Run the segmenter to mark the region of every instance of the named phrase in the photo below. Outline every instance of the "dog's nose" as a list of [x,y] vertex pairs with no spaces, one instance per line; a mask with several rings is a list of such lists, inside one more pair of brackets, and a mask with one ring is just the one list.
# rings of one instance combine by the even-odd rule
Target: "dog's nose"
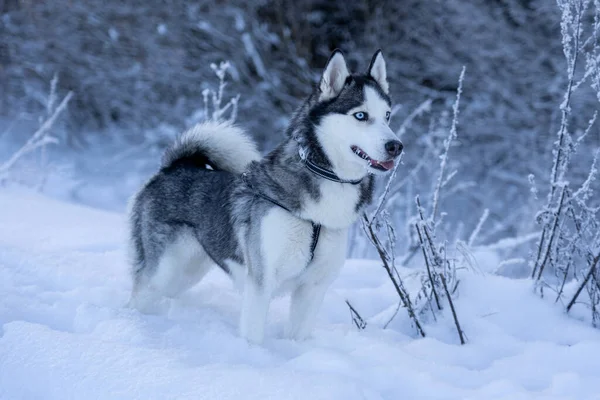
[[388,153],[389,155],[393,157],[397,157],[401,153],[403,148],[403,144],[399,141],[397,140],[393,140],[386,143],[385,144],[385,149]]

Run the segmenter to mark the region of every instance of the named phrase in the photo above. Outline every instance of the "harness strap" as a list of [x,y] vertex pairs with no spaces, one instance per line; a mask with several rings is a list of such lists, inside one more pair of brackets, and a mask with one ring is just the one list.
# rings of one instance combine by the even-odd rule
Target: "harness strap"
[[[261,192],[254,189],[254,188],[247,179],[246,173],[242,173],[242,179],[246,184],[254,193],[254,194],[271,203],[291,213],[293,212],[278,201],[268,196]],[[315,252],[318,242],[320,235],[321,225],[310,221],[313,229],[312,234],[312,241],[310,247],[309,264],[314,258]]]
[[313,260],[315,252],[318,242],[320,234],[321,229],[321,225],[319,224],[315,224],[315,223],[311,221],[312,226],[313,230],[312,235],[312,242],[310,248],[310,252],[309,263]]

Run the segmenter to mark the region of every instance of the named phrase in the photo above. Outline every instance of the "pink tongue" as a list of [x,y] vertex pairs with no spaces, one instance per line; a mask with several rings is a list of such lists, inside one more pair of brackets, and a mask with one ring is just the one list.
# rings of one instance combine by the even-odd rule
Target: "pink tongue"
[[389,161],[378,162],[379,166],[380,165],[387,170],[392,169],[394,166],[394,162],[393,160],[389,160]]

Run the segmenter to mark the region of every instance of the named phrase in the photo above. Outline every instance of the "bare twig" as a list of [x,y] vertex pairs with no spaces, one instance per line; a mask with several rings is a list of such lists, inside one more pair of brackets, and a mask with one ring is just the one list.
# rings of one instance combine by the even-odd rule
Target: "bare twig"
[[65,109],[72,96],[72,92],[69,92],[52,113],[42,124],[38,129],[22,147],[18,150],[6,161],[0,165],[0,177],[5,176],[8,172],[16,163],[20,159],[27,154],[39,148],[40,147],[50,143],[56,143],[57,140],[53,137],[49,136],[48,133],[52,127],[56,120]]
[[565,198],[567,191],[566,186],[563,186],[561,197],[556,211],[554,217],[554,221],[551,229],[549,235],[548,241],[545,252],[544,256],[541,262],[539,260],[537,261],[533,271],[532,276],[534,276],[537,270],[537,276],[536,280],[540,280],[543,272],[547,263],[553,244],[555,240],[558,226],[562,212],[563,206],[565,202]]
[[[439,297],[437,293],[436,286],[437,286],[436,279],[434,279],[435,272],[433,271],[433,267],[430,262],[430,259],[427,253],[427,248],[431,249],[432,244],[430,240],[427,247],[425,242],[427,227],[423,218],[423,215],[420,211],[420,221],[415,224],[424,259],[426,266],[427,275],[430,282],[432,293],[434,297],[436,305],[438,310],[442,309]],[[418,209],[421,210],[421,206],[419,196],[417,196],[416,201]]]
[[462,346],[466,343],[465,335],[460,325],[455,308],[453,303],[452,298],[447,285],[446,280],[443,274],[440,274],[441,281],[448,301],[450,306],[453,317],[459,337]]
[[367,326],[367,322],[363,319],[357,311],[350,303],[346,298],[345,302],[349,308],[352,320],[356,327],[360,330],[364,330]]
[[381,211],[385,203],[387,196],[390,191],[391,185],[393,181],[396,174],[397,170],[400,165],[403,154],[401,154],[396,163],[392,173],[389,178],[384,191],[380,197],[377,207],[370,220],[370,223],[373,223],[376,219],[378,215]]
[[363,212],[363,227],[368,236],[369,239],[376,249],[383,264],[382,265],[387,273],[396,291],[408,313],[411,320],[420,336],[425,337],[426,335],[417,316],[408,292],[404,287],[403,282],[397,278],[397,272],[395,266],[390,263],[390,258],[374,230],[373,224],[371,224],[367,216]]
[[583,289],[587,284],[591,277],[595,274],[598,263],[600,259],[600,250],[596,256],[595,256],[587,273],[583,281],[582,281],[574,295],[566,307],[566,311],[569,312],[572,307],[575,303],[580,294]]
[[393,321],[401,307],[402,307],[402,303],[403,302],[399,301],[393,314],[383,326],[384,329],[388,329],[387,328],[392,321]]

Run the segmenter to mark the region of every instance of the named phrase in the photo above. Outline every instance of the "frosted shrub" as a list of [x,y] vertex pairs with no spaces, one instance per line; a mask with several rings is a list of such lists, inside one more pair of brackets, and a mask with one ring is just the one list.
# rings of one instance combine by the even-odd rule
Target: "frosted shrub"
[[[535,283],[535,290],[542,296],[552,296],[556,302],[561,302],[568,312],[579,302],[590,310],[593,326],[600,325],[600,275],[598,271],[600,256],[600,229],[599,212],[600,208],[595,181],[597,177],[599,150],[597,150],[587,177],[579,186],[569,180],[572,174],[572,158],[583,149],[581,144],[596,122],[597,113],[591,115],[587,127],[577,138],[574,134],[575,128],[570,124],[573,111],[573,96],[587,80],[600,97],[600,71],[597,64],[599,53],[598,31],[600,27],[599,5],[597,1],[592,8],[589,0],[557,0],[562,15],[561,27],[563,50],[567,62],[566,85],[563,101],[560,105],[561,120],[553,150],[553,159],[546,202],[536,215],[536,220],[541,226],[541,233],[530,262],[531,276]],[[584,58],[587,64],[582,70],[577,68]]]

